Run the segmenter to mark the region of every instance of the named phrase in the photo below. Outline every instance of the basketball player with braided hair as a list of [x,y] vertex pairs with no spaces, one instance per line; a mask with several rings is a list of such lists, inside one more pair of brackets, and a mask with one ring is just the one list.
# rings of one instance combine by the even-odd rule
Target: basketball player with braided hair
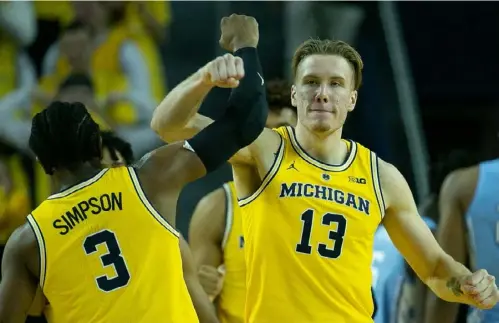
[[[180,252],[182,260],[182,264],[183,276],[192,301],[200,322],[214,322],[214,309],[210,302],[199,281],[195,264],[189,247],[184,238],[180,234]],[[111,131],[101,131],[102,145],[102,152],[101,167],[108,167],[131,166],[134,161],[134,155],[131,144],[121,138]],[[40,290],[38,290],[30,311],[30,315],[41,317],[46,309],[49,309],[47,302]],[[149,196],[150,199],[156,199],[161,198],[161,196]],[[40,318],[40,323],[45,321]]]
[[[17,323],[24,322],[39,284],[49,304],[46,314],[49,322],[187,322],[199,322],[184,280],[179,244],[179,234],[175,228],[176,204],[182,188],[187,184],[218,168],[239,150],[252,142],[263,131],[268,109],[264,90],[257,75],[261,69],[256,49],[241,50],[225,60],[225,68],[231,72],[231,82],[237,84],[233,89],[223,116],[193,138],[161,147],[148,154],[134,167],[120,166],[102,169],[99,164],[102,157],[100,130],[82,104],[55,102],[33,118],[29,144],[47,174],[51,175],[60,188],[60,192],[52,195],[28,216],[28,222],[16,230],[7,243],[2,265],[3,279],[0,285],[0,322]],[[163,215],[157,213],[158,205],[149,196],[156,194],[161,186]],[[203,67],[210,71],[213,61]]]

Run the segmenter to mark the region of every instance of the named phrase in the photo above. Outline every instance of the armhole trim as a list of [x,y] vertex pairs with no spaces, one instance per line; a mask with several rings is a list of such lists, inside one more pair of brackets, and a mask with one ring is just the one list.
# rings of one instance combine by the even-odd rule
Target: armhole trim
[[232,193],[230,187],[228,183],[224,183],[222,187],[223,187],[225,194],[226,201],[225,214],[225,221],[226,219],[222,243],[222,249],[225,249],[225,247],[229,238],[232,227],[234,206],[232,200]]
[[129,175],[138,197],[142,203],[152,216],[162,225],[169,231],[179,239],[179,233],[173,226],[169,224],[167,220],[162,217],[159,213],[152,205],[147,198],[140,184],[138,177],[134,168],[132,167],[127,167]]
[[370,155],[370,161],[372,180],[374,190],[381,217],[381,220],[383,220],[385,213],[386,208],[382,192],[381,184],[380,181],[378,159],[377,155],[373,152],[371,150]]
[[245,198],[238,200],[238,206],[242,207],[248,204],[257,198],[264,190],[270,183],[277,173],[283,160],[284,154],[284,140],[280,134],[280,144],[278,149],[273,163],[270,169],[267,173],[263,178],[262,182],[257,190],[251,195]]
[[40,265],[39,272],[39,284],[43,292],[46,275],[47,260],[46,257],[46,247],[44,239],[42,233],[38,224],[32,214],[29,214],[27,217],[28,222],[30,225],[35,235],[39,249],[39,267]]

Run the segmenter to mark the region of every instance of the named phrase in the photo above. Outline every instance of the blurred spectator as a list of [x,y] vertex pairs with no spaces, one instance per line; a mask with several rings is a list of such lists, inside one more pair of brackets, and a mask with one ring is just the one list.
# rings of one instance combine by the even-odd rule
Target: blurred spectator
[[0,4],[0,28],[2,31],[2,36],[5,36],[4,33],[19,47],[29,46],[35,38],[37,33],[32,2],[26,1],[2,1]]
[[158,103],[162,100],[166,93],[166,80],[162,66],[162,60],[158,50],[167,42],[169,31],[169,26],[171,22],[171,10],[169,1],[146,1],[142,2],[122,1],[112,1],[104,3],[113,11],[115,16],[125,15],[122,22],[131,37],[137,45],[145,58],[147,64],[153,81],[151,82],[153,94]]
[[151,1],[137,2],[115,1],[105,3],[114,10],[123,12],[125,17],[124,22],[132,37],[137,40],[146,39],[152,40],[155,44],[160,45],[166,41],[168,36],[169,26],[171,22],[171,12],[170,3],[167,1]]
[[0,260],[3,255],[4,246],[12,232],[25,221],[26,215],[31,211],[30,198],[28,188],[28,181],[26,176],[22,167],[20,156],[13,154],[9,156],[4,156],[0,158]]
[[[164,94],[164,87],[161,77],[154,77],[163,70],[157,66],[161,62],[151,63],[151,58],[144,54],[138,43],[132,39],[124,21],[124,10],[119,10],[114,6],[105,3],[84,1],[72,3],[77,21],[70,24],[61,37],[59,42],[53,45],[49,50],[44,60],[42,78],[40,85],[40,91],[35,96],[38,102],[42,105],[52,98],[55,90],[61,82],[71,71],[82,72],[88,72],[93,82],[99,110],[116,125],[115,131],[121,136],[130,142],[139,155],[155,147],[157,143],[155,135],[149,128],[149,122],[153,110]],[[147,67],[155,65],[154,69]],[[156,97],[152,93],[157,92]]]
[[74,12],[70,1],[66,0],[62,0],[58,1],[33,1],[33,3],[36,15],[36,22],[38,30],[38,36],[28,50],[36,69],[37,75],[41,75],[41,69],[42,61],[50,45],[52,45],[58,38],[61,32],[70,22],[74,20]]
[[[55,95],[55,99],[64,101],[73,102],[77,101],[84,103],[95,121],[97,122],[102,130],[111,130],[112,122],[102,114],[98,106],[90,77],[84,74],[71,74],[68,78],[63,81]],[[14,106],[4,109],[0,109],[0,138],[22,151],[31,154],[28,148],[28,141],[31,129],[31,120],[27,119],[21,119],[16,117],[18,110]],[[50,181],[50,177],[46,175],[40,165],[36,164],[34,169],[35,191],[35,202],[38,204],[48,197],[52,192]],[[26,96],[24,102],[22,102],[22,107],[30,107],[30,96]],[[38,105],[31,113],[37,113],[47,105]]]
[[[5,143],[19,150],[23,150],[25,146],[19,144],[19,140],[16,139],[16,135],[19,131],[14,127],[18,124],[8,124],[11,120],[16,119],[20,121],[28,116],[22,114],[23,110],[28,102],[32,92],[36,85],[36,74],[28,56],[25,52],[19,51],[8,69],[13,73],[5,76],[0,74],[0,116],[9,116],[6,118],[0,118],[0,139]],[[3,51],[0,48],[0,65],[7,63],[2,58]],[[5,69],[1,68],[2,72]]]
[[62,27],[68,25],[74,18],[74,12],[70,1],[66,0],[61,0],[59,1],[33,1],[36,14],[38,20],[49,21],[53,21],[58,23]]
[[[10,103],[10,100],[5,100],[0,102],[0,138],[6,143],[20,151],[30,154],[28,147],[28,142],[31,126],[31,114],[39,112],[52,101],[52,98],[44,98],[43,104],[37,104],[32,107],[31,97],[28,92],[25,96],[19,95],[19,99],[16,104],[2,104],[5,103]],[[73,73],[61,83],[55,95],[55,99],[70,102],[78,101],[84,103],[89,110],[92,116],[102,129],[111,129],[112,122],[102,114],[96,101],[93,85],[89,76],[83,74]],[[30,116],[23,118],[18,115]]]
[[92,82],[89,76],[85,74],[73,73],[60,85],[58,92],[54,99],[59,101],[72,102],[80,102],[84,104],[89,111],[93,119],[100,126],[101,130],[110,130],[113,122],[101,113],[97,103]]
[[[23,47],[31,43],[36,35],[36,29],[32,7],[32,3],[26,2],[10,1],[12,2],[0,2],[0,112],[9,111],[14,111],[21,107],[25,98],[30,96],[31,91],[36,84],[36,75],[33,67],[27,54],[23,51]],[[8,130],[3,126],[0,119],[0,137],[3,143],[18,148],[9,138]]]
[[[54,88],[74,69],[78,72],[83,72],[87,68],[92,76],[98,98],[102,102],[102,106],[115,122],[119,124],[133,124],[148,119],[155,105],[150,89],[150,83],[151,79],[144,58],[135,43],[129,39],[127,31],[122,25],[116,24],[106,6],[96,2],[74,2],[76,18],[81,22],[75,22],[71,24],[62,36],[60,41],[52,46],[44,59],[42,85],[44,91],[48,93],[50,87]],[[79,43],[83,49],[74,46]],[[50,82],[46,82],[46,78],[51,78]]]

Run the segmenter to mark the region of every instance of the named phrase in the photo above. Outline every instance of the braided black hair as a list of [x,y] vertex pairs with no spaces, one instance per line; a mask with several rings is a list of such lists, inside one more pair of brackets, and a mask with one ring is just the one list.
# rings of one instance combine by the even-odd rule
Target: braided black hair
[[100,130],[98,124],[93,120],[83,104],[78,102],[71,103],[55,101],[41,112],[35,115],[32,121],[31,134],[29,140],[29,146],[36,156],[47,174],[52,175],[55,169],[63,169],[74,170],[83,163],[101,159],[102,151],[101,153]]
[[101,131],[102,144],[103,148],[107,148],[113,161],[117,161],[118,159],[117,152],[121,154],[121,155],[125,161],[126,165],[131,165],[134,161],[134,157],[132,148],[131,144],[117,136],[116,136],[114,132],[110,131]]

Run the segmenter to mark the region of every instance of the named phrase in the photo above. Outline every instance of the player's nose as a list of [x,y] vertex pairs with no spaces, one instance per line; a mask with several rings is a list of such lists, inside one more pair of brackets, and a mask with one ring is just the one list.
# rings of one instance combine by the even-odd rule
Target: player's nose
[[328,103],[329,101],[329,97],[326,85],[321,85],[318,89],[315,97],[315,101],[319,103]]

